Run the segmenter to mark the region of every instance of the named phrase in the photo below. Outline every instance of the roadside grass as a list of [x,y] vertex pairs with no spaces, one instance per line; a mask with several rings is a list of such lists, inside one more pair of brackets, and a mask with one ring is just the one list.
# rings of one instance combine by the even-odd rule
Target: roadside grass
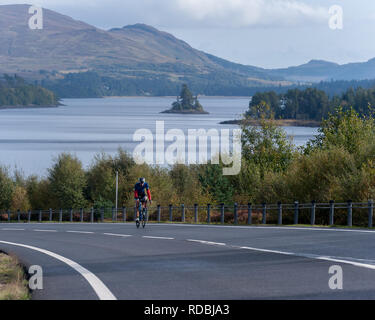
[[30,296],[28,288],[28,283],[25,277],[23,269],[19,264],[18,260],[14,257],[5,254],[0,252],[0,300],[29,300]]

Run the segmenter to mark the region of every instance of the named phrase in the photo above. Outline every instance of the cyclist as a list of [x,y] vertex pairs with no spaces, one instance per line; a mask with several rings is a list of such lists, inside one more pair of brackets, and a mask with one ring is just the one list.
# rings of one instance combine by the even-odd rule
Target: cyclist
[[[143,208],[147,208],[147,201],[149,200],[151,205],[152,202],[150,189],[148,183],[146,183],[145,178],[140,178],[138,183],[135,184],[134,193],[134,198],[136,202],[136,208],[138,209],[139,207],[140,201],[142,204]],[[137,215],[136,222],[139,222],[139,210],[138,210],[137,211]]]

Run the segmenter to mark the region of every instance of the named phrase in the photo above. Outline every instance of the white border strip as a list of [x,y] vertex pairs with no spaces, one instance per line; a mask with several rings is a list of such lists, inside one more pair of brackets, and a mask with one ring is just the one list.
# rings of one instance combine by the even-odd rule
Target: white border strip
[[117,299],[101,280],[94,274],[82,266],[75,262],[69,259],[57,254],[47,250],[27,245],[22,244],[3,241],[0,241],[0,243],[21,247],[37,251],[43,253],[56,259],[68,265],[80,274],[86,279],[97,295],[100,300],[117,300]]

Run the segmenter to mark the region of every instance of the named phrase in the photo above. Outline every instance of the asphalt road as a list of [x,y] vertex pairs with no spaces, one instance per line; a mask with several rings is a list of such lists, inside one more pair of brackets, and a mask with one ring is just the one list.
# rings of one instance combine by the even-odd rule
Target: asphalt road
[[[0,224],[0,250],[16,255],[25,266],[40,265],[43,269],[44,289],[33,291],[33,299],[91,299],[172,300],[273,299],[375,299],[375,231],[278,227],[241,227],[190,225],[150,224],[144,229],[136,229],[134,224],[44,224]],[[331,290],[328,284],[330,276],[329,267],[339,265],[343,270],[343,290]]]

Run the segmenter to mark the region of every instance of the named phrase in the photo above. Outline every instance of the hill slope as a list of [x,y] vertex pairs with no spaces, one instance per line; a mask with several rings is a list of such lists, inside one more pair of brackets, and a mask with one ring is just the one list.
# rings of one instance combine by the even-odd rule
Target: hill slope
[[0,73],[16,73],[31,79],[61,79],[65,74],[90,71],[96,72],[99,76],[119,79],[139,77],[143,78],[159,76],[166,77],[171,81],[181,81],[187,76],[192,78],[202,78],[227,77],[244,86],[263,85],[264,80],[272,82],[276,77],[270,76],[260,68],[237,65],[196,50],[184,42],[167,33],[143,24],[132,25],[105,31],[47,9],[43,9],[44,19],[44,30],[30,30],[27,23],[30,16],[28,12],[29,5],[2,5],[0,9]]
[[185,42],[176,38],[172,35],[143,24],[139,24],[108,30],[102,30],[88,24],[44,8],[44,30],[29,30],[28,21],[30,17],[28,13],[29,5],[0,5],[0,73],[17,74],[29,80],[37,80],[44,86],[53,90],[61,97],[87,97],[111,95],[177,95],[182,83],[187,83],[197,94],[218,95],[250,95],[259,88],[294,85],[296,81],[310,82],[323,80],[340,79],[345,80],[375,78],[375,59],[365,63],[356,63],[344,65],[314,60],[302,66],[272,70],[238,64],[217,57],[195,49]]

